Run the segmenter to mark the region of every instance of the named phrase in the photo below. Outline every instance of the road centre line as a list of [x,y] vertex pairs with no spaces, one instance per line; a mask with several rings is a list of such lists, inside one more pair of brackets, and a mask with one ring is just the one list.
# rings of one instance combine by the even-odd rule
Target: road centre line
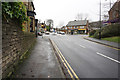
[[115,62],[119,63],[120,65],[120,62],[119,61],[107,56],[102,54],[98,52],[96,52],[97,54],[106,58]]
[[[79,80],[78,76],[76,74],[58,48],[57,45],[51,40],[55,47],[56,47],[56,50],[57,50],[58,54],[60,57],[63,63],[64,62],[65,67],[67,67],[68,70],[68,72],[70,74],[71,77],[74,80],[73,75],[71,73],[72,72],[77,80]],[[71,72],[70,72],[71,69]],[[62,60],[62,59],[64,59]],[[67,63],[65,64],[65,63]],[[68,67],[70,67],[68,68]],[[63,61],[64,60],[64,61]],[[68,66],[68,67],[67,66]],[[69,69],[70,69],[70,70]]]
[[80,46],[83,48],[87,48],[85,46],[79,45]]
[[68,37],[67,40],[69,40]]

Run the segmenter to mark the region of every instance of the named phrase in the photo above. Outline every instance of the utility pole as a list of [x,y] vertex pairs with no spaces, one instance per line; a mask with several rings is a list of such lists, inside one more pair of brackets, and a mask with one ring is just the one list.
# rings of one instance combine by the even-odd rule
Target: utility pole
[[112,5],[111,0],[110,1],[110,10],[111,8],[111,3]]
[[[112,0],[105,0],[107,2],[103,4],[104,6],[103,7],[104,9],[103,10],[104,12],[102,13],[103,14],[103,19],[104,21],[107,21],[109,16],[108,14],[108,11],[112,8],[112,5],[113,3],[112,3]],[[109,2],[108,1],[109,1]],[[102,4],[101,5],[102,5]]]
[[101,39],[101,0],[100,1],[100,10],[99,17],[100,21],[99,19],[100,25],[99,36],[100,41]]

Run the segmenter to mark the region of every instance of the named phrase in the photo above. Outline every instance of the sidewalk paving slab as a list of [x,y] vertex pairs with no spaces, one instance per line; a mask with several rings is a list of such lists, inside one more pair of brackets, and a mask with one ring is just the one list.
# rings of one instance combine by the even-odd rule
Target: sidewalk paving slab
[[85,39],[95,42],[109,46],[120,49],[120,43],[111,42],[109,41],[101,40],[93,38],[87,37],[82,37]]
[[31,53],[28,59],[25,60],[21,66],[20,64],[20,69],[16,72],[15,77],[16,78],[65,78],[61,68],[59,62],[58,62],[53,50],[53,48],[50,42],[48,37],[41,38],[43,37],[39,36],[37,39],[37,40],[36,44]]

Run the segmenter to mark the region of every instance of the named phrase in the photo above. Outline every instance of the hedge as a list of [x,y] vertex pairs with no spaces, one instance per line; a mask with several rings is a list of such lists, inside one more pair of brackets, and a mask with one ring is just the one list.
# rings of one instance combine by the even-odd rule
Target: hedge
[[91,32],[90,30],[89,36],[93,36],[95,34],[96,30],[92,30]]
[[[111,37],[116,36],[120,36],[120,30],[119,32],[120,28],[120,24],[111,24],[113,25],[109,25],[101,28],[101,38]],[[95,38],[99,38],[99,34],[100,30],[97,30],[93,36]]]

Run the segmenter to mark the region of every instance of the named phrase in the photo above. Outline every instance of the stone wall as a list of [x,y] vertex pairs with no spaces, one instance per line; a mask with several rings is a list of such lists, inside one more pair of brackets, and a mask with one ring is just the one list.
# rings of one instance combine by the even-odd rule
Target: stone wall
[[14,71],[14,69],[21,57],[31,46],[35,41],[36,39],[34,34],[30,33],[26,33],[22,32],[22,28],[20,26],[19,21],[16,20],[18,19],[11,20],[10,18],[8,21],[3,18],[2,21],[2,77],[5,78],[10,74],[10,72]]

